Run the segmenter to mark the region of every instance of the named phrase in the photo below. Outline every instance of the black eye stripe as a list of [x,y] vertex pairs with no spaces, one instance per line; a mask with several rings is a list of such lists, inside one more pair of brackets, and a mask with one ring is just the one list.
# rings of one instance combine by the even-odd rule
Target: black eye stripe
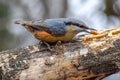
[[78,26],[84,28],[86,27],[83,25],[81,25],[77,23],[67,22],[68,23],[65,22],[66,25],[73,25]]

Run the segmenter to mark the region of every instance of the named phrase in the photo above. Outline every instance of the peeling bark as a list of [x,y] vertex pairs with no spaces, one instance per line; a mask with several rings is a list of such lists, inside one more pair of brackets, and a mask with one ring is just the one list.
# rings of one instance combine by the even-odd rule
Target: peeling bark
[[[38,45],[29,46],[21,48],[18,48],[10,50],[0,52],[0,80],[95,80],[101,80],[101,79],[119,71],[120,71],[120,35],[119,33],[120,31],[117,31],[117,33],[112,35],[103,36],[97,39],[98,38],[85,42],[85,43],[77,41],[75,42],[71,42],[54,45],[51,45],[52,52],[48,50],[43,50],[43,47]],[[109,33],[107,29],[106,31],[105,29],[105,33],[107,32]],[[92,35],[87,35],[83,37],[90,36]],[[108,30],[111,31],[114,29],[112,29]],[[45,46],[44,49],[46,49]]]

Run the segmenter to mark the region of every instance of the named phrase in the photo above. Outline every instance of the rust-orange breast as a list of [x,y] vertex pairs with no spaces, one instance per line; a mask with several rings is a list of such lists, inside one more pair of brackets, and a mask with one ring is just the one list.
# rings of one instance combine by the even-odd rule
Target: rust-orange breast
[[57,38],[50,34],[44,31],[36,31],[35,33],[34,31],[34,36],[39,40],[45,41],[48,42],[56,42],[57,40]]
[[61,36],[56,36],[48,33],[48,32],[42,31],[38,30],[40,31],[36,31],[32,34],[39,40],[46,41],[47,42],[51,42],[64,41],[68,41],[72,39],[75,35],[70,27],[66,29],[68,30],[67,31],[66,34],[65,34]]

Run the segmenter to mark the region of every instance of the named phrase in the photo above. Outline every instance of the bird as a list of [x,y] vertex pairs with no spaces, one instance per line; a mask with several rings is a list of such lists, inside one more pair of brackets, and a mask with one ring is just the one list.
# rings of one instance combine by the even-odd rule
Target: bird
[[30,21],[19,21],[21,20],[15,21],[15,24],[20,24],[25,27],[28,31],[32,33],[35,38],[41,41],[49,43],[55,43],[59,41],[64,42],[71,41],[75,35],[76,35],[81,32],[85,32],[93,34],[97,34],[96,30],[87,26],[85,23],[78,19],[74,18],[55,18],[51,19],[42,20]]

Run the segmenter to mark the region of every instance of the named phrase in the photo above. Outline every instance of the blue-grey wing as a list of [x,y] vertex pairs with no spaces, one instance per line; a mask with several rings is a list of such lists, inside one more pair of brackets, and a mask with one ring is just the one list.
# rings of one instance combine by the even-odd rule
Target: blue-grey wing
[[65,34],[66,32],[66,25],[65,25],[63,20],[59,20],[58,18],[58,20],[54,19],[47,19],[47,20],[40,22],[42,21],[34,22],[33,23],[31,26],[32,28],[40,30],[43,30],[53,35],[57,36],[61,36]]
[[50,30],[51,32],[56,35],[64,35],[66,32],[66,26],[63,20],[59,19],[48,19],[46,20],[45,21],[45,22],[48,26],[49,24]]

